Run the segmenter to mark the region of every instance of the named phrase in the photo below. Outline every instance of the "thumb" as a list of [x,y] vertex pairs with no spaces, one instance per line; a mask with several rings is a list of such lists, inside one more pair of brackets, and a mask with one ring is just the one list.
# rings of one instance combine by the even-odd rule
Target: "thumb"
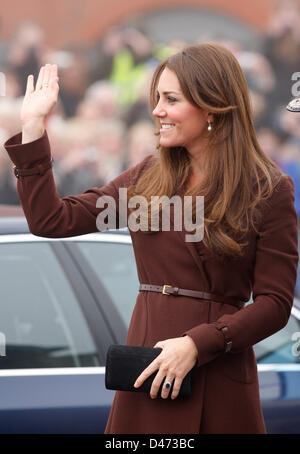
[[164,341],[161,341],[157,342],[154,346],[154,348],[163,348],[165,344],[165,342]]

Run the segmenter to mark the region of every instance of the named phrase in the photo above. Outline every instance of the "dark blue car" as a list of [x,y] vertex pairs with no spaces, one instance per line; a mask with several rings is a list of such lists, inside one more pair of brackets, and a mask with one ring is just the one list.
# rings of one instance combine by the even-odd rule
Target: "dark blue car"
[[[37,237],[29,233],[26,221],[23,217],[0,218],[0,297],[1,305],[0,328],[0,433],[103,433],[113,398],[114,392],[105,389],[104,381],[106,351],[110,344],[125,343],[128,326],[138,290],[138,281],[130,235],[126,230],[93,234],[65,239],[50,239]],[[255,346],[258,365],[261,397],[268,433],[300,433],[300,302],[295,300],[290,321],[284,329]]]

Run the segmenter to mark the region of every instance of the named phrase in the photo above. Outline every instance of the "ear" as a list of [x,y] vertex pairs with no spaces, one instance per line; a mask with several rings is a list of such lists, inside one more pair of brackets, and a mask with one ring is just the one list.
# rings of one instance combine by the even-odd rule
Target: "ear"
[[214,120],[214,118],[213,114],[207,111],[204,111],[204,118],[206,122],[211,122],[211,124]]
[[207,123],[208,121],[212,123],[214,121],[214,117],[213,114],[212,114],[208,112],[207,113],[206,119]]

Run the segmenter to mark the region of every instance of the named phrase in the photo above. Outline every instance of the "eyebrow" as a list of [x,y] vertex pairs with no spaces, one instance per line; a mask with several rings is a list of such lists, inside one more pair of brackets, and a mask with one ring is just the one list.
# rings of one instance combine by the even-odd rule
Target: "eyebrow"
[[[164,90],[163,95],[175,94],[180,95],[180,93],[175,91],[165,91]],[[157,89],[157,93],[159,96],[159,92]]]

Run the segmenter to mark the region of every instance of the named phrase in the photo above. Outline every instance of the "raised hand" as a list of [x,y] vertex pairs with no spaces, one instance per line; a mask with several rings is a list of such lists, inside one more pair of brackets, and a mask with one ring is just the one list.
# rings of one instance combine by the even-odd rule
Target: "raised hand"
[[21,121],[23,125],[34,122],[35,120],[39,121],[44,120],[51,111],[57,101],[59,89],[57,71],[57,65],[46,64],[45,66],[41,67],[35,88],[34,85],[34,79],[33,75],[28,75],[26,90],[21,110]]

